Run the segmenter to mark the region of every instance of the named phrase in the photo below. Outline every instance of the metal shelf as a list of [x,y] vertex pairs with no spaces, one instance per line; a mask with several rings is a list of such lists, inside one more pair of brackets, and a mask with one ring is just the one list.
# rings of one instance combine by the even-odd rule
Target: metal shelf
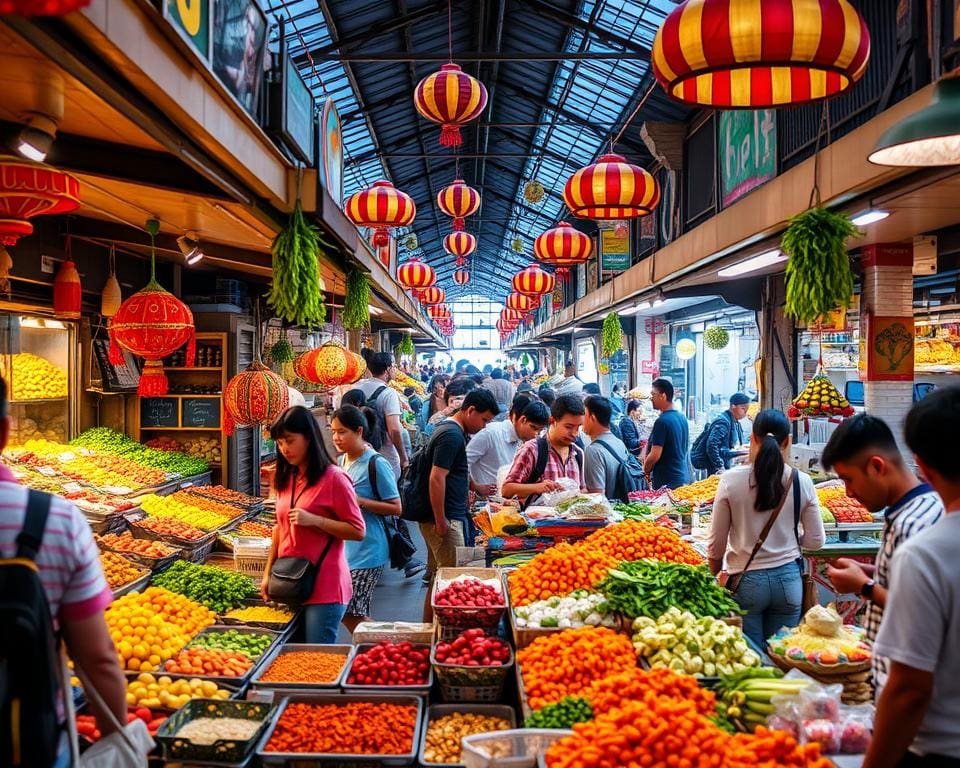
[[69,399],[67,395],[62,397],[30,399],[11,399],[9,402],[11,406],[22,405],[53,403],[66,401]]

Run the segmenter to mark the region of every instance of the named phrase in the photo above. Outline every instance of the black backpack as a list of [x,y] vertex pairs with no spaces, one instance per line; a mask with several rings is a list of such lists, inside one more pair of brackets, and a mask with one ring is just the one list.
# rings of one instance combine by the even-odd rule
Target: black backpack
[[707,453],[707,446],[713,427],[718,423],[720,419],[726,418],[729,412],[724,412],[721,416],[707,424],[694,442],[691,447],[690,457],[691,463],[695,469],[705,470],[710,468]]
[[[377,515],[384,526],[388,544],[391,569],[403,569],[415,553],[416,549],[408,532],[404,521],[389,517]],[[368,465],[368,478],[375,501],[382,501],[379,491],[377,481],[376,456],[371,456]]]
[[613,499],[625,502],[629,502],[629,493],[643,490],[645,486],[644,469],[638,458],[628,452],[625,460],[618,456],[611,446],[599,439],[596,442],[609,452],[612,457],[618,462],[618,466]]
[[402,508],[401,519],[413,522],[428,522],[434,520],[429,495],[429,478],[433,464],[433,447],[438,436],[444,430],[455,429],[460,430],[460,425],[441,422],[435,429],[426,445],[419,448],[412,455],[408,465],[401,476],[399,487]]
[[388,431],[385,416],[382,409],[379,405],[378,400],[380,396],[388,387],[384,385],[377,388],[366,400],[366,406],[371,408],[375,412],[377,423],[377,428],[383,441],[389,441],[390,437]]
[[[531,474],[525,482],[527,484],[534,484],[539,482],[543,476],[549,459],[549,445],[546,437],[537,437],[537,459]],[[583,465],[583,453],[581,448],[576,443],[569,448],[574,452],[574,457],[578,464],[582,483],[584,466]],[[524,509],[531,503],[532,495],[523,504]]]
[[7,766],[28,766],[42,768],[53,765],[57,760],[61,729],[57,715],[60,686],[61,659],[58,650],[58,639],[54,633],[49,605],[35,561],[40,547],[50,507],[51,496],[29,489],[23,529],[16,539],[17,550],[14,558],[0,560],[0,625],[4,627],[0,641],[0,764]]

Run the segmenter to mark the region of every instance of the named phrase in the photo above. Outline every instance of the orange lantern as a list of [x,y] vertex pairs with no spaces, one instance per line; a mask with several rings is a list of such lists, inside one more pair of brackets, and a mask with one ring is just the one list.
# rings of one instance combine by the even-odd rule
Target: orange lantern
[[453,218],[453,230],[462,231],[464,227],[464,218],[477,212],[480,206],[480,195],[476,190],[469,186],[462,179],[457,179],[450,185],[442,189],[437,196],[437,205],[444,214]]
[[477,244],[477,238],[472,234],[465,232],[455,232],[445,236],[443,242],[444,249],[449,253],[459,258],[465,258],[475,251]]
[[624,157],[614,154],[607,154],[600,157],[597,162],[580,169],[569,178],[564,189],[564,200],[571,213],[580,218],[608,220],[628,219],[650,214],[659,202],[660,196],[659,186],[651,174],[638,166],[627,163]]
[[863,76],[870,56],[870,36],[864,20],[847,0],[717,0],[687,0],[669,14],[655,36],[651,56],[655,76],[670,97],[687,105],[728,109],[755,109],[802,104],[835,96],[846,91]]
[[461,256],[456,258],[455,262],[455,266],[459,267],[463,267],[466,266],[467,262],[466,258]]
[[436,282],[436,274],[432,267],[424,263],[415,257],[411,257],[397,269],[397,281],[406,289],[411,289],[415,291],[419,291],[432,285]]
[[496,328],[502,335],[512,333],[518,326],[518,322],[513,322],[507,321],[501,318],[496,321]]
[[542,263],[556,267],[556,275],[563,281],[567,281],[569,277],[569,268],[586,262],[590,257],[593,251],[593,241],[589,236],[579,231],[566,222],[560,222],[557,227],[546,231],[536,238],[534,245],[534,254]]
[[414,94],[415,109],[425,118],[442,126],[439,142],[443,146],[459,146],[463,144],[459,127],[480,116],[487,102],[487,91],[482,83],[464,72],[454,62],[442,65],[439,72],[433,73],[419,82]]
[[532,264],[523,270],[515,274],[512,279],[512,287],[515,292],[531,295],[544,295],[553,291],[556,281],[554,275],[544,271],[534,264]]
[[370,188],[357,192],[349,198],[344,206],[344,211],[350,220],[358,227],[369,227],[375,229],[373,244],[377,248],[389,245],[389,228],[411,225],[416,215],[416,207],[411,197],[403,192],[398,190],[388,181],[381,180],[374,183]]
[[515,310],[524,313],[530,312],[540,305],[539,296],[535,299],[529,295],[517,292],[513,292],[507,296],[505,304],[508,309]]
[[345,384],[351,384],[359,380],[366,370],[366,363],[362,357],[352,352],[336,341],[328,341],[318,348],[301,354],[294,360],[294,372],[299,378],[327,389]]
[[431,286],[421,291],[420,300],[421,304],[428,305],[434,305],[443,304],[445,300],[445,290],[436,286]]
[[459,285],[463,286],[467,285],[470,281],[470,273],[465,269],[458,269],[454,272],[453,277],[454,281]]
[[508,323],[519,323],[523,318],[523,313],[515,309],[506,308],[500,311],[500,319]]
[[224,389],[224,430],[227,435],[232,435],[237,427],[248,427],[271,424],[289,405],[289,389],[284,379],[264,365],[257,354],[256,359],[242,372],[231,378]]

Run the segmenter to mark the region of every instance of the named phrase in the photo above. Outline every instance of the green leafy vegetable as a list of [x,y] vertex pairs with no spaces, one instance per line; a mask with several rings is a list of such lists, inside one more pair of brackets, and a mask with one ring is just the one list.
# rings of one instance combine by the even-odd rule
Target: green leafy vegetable
[[153,584],[177,593],[202,604],[220,614],[239,605],[243,599],[255,596],[257,591],[249,577],[214,566],[201,565],[179,560],[168,569],[153,579]]
[[285,321],[310,328],[320,326],[326,320],[326,308],[323,302],[319,265],[320,246],[322,242],[317,228],[306,221],[298,201],[286,227],[278,234],[273,243],[272,282],[267,301],[276,314]]
[[370,299],[370,290],[367,275],[359,269],[353,268],[348,273],[346,279],[346,291],[343,311],[341,317],[344,328],[350,330],[356,330],[368,326],[370,321],[369,305]]
[[619,318],[616,312],[610,312],[604,320],[602,327],[602,342],[601,347],[602,355],[605,359],[611,357],[619,351],[622,347],[622,329]]
[[403,356],[413,357],[415,353],[415,348],[409,333],[405,333],[400,343],[397,348],[397,354],[402,357]]
[[533,712],[525,719],[524,728],[570,729],[575,723],[589,722],[594,719],[594,713],[590,701],[582,697],[567,696],[557,702],[546,706]]

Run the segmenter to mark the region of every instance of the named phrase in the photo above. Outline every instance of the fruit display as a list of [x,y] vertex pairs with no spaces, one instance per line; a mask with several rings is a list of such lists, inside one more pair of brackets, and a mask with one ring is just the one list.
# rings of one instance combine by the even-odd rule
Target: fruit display
[[374,686],[419,686],[428,684],[430,668],[429,661],[430,647],[412,644],[408,642],[394,643],[387,641],[382,641],[355,655],[347,677],[347,683],[351,685]]
[[714,474],[704,479],[670,491],[670,496],[675,502],[688,503],[695,506],[708,506],[713,503],[720,480],[720,475]]
[[945,338],[919,338],[915,340],[914,349],[914,366],[933,366],[942,367],[947,366],[951,367],[960,365],[960,338],[953,336]]
[[188,679],[182,678],[174,679],[167,675],[156,675],[145,672],[128,681],[126,698],[129,706],[173,709],[177,709],[185,705],[192,699],[228,700],[232,695],[230,691],[220,687],[214,682],[196,678]]
[[498,638],[489,636],[482,629],[472,628],[465,631],[450,642],[438,642],[434,650],[434,660],[441,664],[477,667],[502,667],[511,660],[511,648],[503,641]]
[[134,538],[129,532],[119,534],[107,534],[97,538],[98,545],[120,553],[129,553],[152,559],[161,559],[176,554],[179,550],[162,542],[151,540]]
[[220,485],[214,486],[195,486],[190,488],[187,492],[193,495],[201,496],[209,498],[225,503],[235,504],[239,506],[250,508],[262,505],[263,499],[226,488]]
[[245,512],[237,506],[220,502],[210,498],[189,493],[185,490],[180,490],[165,498],[231,519],[238,517]]
[[166,481],[165,473],[119,456],[87,451],[79,451],[76,447],[46,440],[30,440],[10,453],[11,458],[20,464],[54,473],[74,481],[82,482],[88,485],[104,489],[117,488],[134,490],[145,486],[158,485]]
[[682,701],[690,704],[702,715],[711,716],[716,713],[716,698],[713,692],[703,687],[691,676],[678,674],[668,669],[642,670],[636,666],[622,672],[592,681],[581,695],[591,703],[594,715],[601,715],[622,707],[629,701],[650,702],[653,707],[661,699]]
[[533,712],[525,719],[524,728],[570,729],[574,723],[587,722],[594,718],[594,711],[589,700],[582,697],[566,696],[557,703],[549,705]]
[[787,412],[788,417],[794,419],[802,417],[853,416],[854,410],[845,397],[840,393],[820,367],[801,392],[793,401]]
[[157,535],[187,541],[198,541],[207,536],[206,532],[190,524],[174,518],[166,517],[151,517],[133,523],[134,526],[148,530]]
[[742,730],[754,731],[758,726],[767,724],[768,717],[773,713],[774,709],[771,699],[775,696],[794,696],[812,683],[808,678],[784,679],[783,672],[774,667],[758,667],[743,670],[731,675],[722,676],[715,690],[718,697],[718,710]]
[[809,609],[797,628],[782,629],[769,639],[769,652],[788,664],[792,662],[823,667],[852,664],[865,664],[870,661],[872,655],[870,643],[866,639],[864,630],[859,627],[845,625],[833,606],[818,606]]
[[135,505],[130,500],[96,492],[89,490],[83,489],[78,491],[64,492],[60,495],[69,500],[86,513],[104,514],[104,515],[126,511],[132,509]]
[[269,539],[272,537],[273,527],[264,523],[253,521],[244,521],[235,529],[225,534],[231,537],[241,536],[248,537]]
[[242,632],[232,629],[215,631],[207,630],[190,642],[188,649],[199,648],[216,649],[239,652],[254,660],[259,659],[273,643],[275,636],[265,632]]
[[506,602],[499,583],[496,579],[485,581],[467,576],[461,576],[443,584],[438,579],[433,600],[434,613],[442,626],[456,627],[475,626],[487,626],[497,624],[505,611]]
[[423,756],[424,763],[452,764],[461,763],[462,743],[463,737],[475,734],[507,730],[511,729],[513,723],[500,717],[474,713],[454,713],[430,720],[424,735]]
[[555,628],[566,629],[584,626],[603,626],[615,628],[619,622],[609,609],[603,595],[585,590],[577,590],[564,597],[556,596],[514,608],[514,623],[519,628]]
[[[153,712],[147,707],[137,707],[129,710],[127,717],[128,724],[139,718],[147,727],[148,732],[151,736],[155,736],[160,727],[168,718],[160,712]],[[76,727],[78,735],[90,742],[97,742],[102,736],[94,716],[86,714],[76,714]]]
[[394,377],[390,382],[390,386],[397,390],[401,395],[406,387],[413,387],[417,394],[424,398],[426,395],[424,383],[395,368],[396,373]]
[[337,680],[347,660],[347,655],[316,651],[288,651],[277,656],[260,676],[258,682],[269,683],[305,683],[328,684]]
[[222,452],[220,440],[216,438],[200,438],[184,440],[182,446],[183,452],[210,465],[220,464],[222,461]]
[[71,441],[72,446],[82,447],[100,454],[108,454],[122,457],[128,460],[146,467],[160,470],[167,474],[187,477],[206,473],[209,468],[203,460],[173,450],[160,450],[140,444],[127,436],[105,427],[96,427],[85,431]]
[[42,357],[29,353],[18,353],[11,356],[11,392],[10,397],[12,401],[23,400],[49,399],[64,398],[68,396],[68,377],[66,371]]
[[278,606],[260,605],[262,606],[247,606],[233,609],[223,614],[224,618],[242,622],[254,622],[268,624],[287,624],[294,618],[294,614],[291,610]]
[[867,523],[875,522],[873,516],[861,503],[847,495],[843,486],[824,488],[817,488],[817,496],[822,510],[826,509],[836,524]]
[[198,647],[184,649],[164,664],[162,670],[165,674],[175,675],[238,678],[245,676],[253,667],[253,661],[247,654],[237,651]]
[[617,559],[595,549],[581,546],[583,542],[576,544],[561,543],[542,552],[509,573],[508,580],[511,600],[514,606],[523,606],[538,600],[545,600],[555,596],[565,596],[578,589],[591,590],[617,563]]
[[151,518],[171,518],[188,524],[205,532],[211,532],[228,524],[232,518],[194,506],[177,499],[172,496],[158,496],[154,494],[148,494],[141,498],[140,503],[141,509]]
[[644,559],[700,565],[704,560],[691,545],[684,541],[676,531],[651,522],[631,520],[627,520],[620,523],[602,528],[586,537],[578,546],[593,548],[611,556],[618,561],[630,561]]
[[759,654],[750,649],[741,630],[720,620],[708,617],[697,618],[693,614],[672,608],[656,620],[644,616],[636,618],[632,625],[632,640],[638,656],[646,660],[652,668],[667,668],[673,671],[698,677],[711,677],[719,675],[731,675],[747,668],[758,667],[761,662]]
[[110,551],[100,552],[100,561],[103,572],[108,584],[111,589],[116,589],[143,577],[148,573],[147,569],[137,566],[119,554]]
[[244,599],[255,595],[257,591],[250,578],[238,573],[214,566],[202,565],[178,560],[167,570],[155,577],[154,584],[186,597],[214,611],[222,613],[241,604]]

